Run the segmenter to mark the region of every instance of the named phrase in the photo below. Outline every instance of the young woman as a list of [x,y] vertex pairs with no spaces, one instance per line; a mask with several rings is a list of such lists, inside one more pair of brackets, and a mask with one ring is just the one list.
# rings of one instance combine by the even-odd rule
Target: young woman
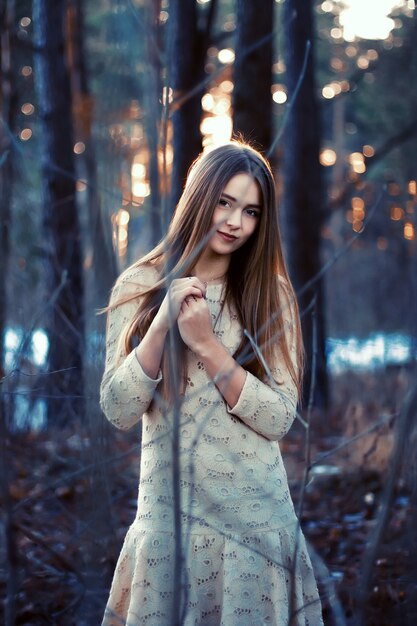
[[296,415],[302,367],[302,346],[297,306],[284,263],[279,232],[273,175],[265,158],[246,144],[231,142],[201,155],[192,167],[166,237],[154,250],[123,273],[115,284],[109,306],[106,366],[101,389],[101,405],[109,421],[126,430],[142,419],[142,447],[137,517],[128,531],[116,569],[103,624],[107,626],[125,625],[270,626],[322,625],[320,602],[308,552],[295,514],[277,441],[286,434]]

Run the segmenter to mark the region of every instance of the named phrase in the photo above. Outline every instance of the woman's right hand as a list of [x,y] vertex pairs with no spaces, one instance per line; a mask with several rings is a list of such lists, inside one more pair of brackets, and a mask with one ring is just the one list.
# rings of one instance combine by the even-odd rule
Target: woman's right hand
[[197,298],[205,297],[206,288],[203,282],[196,277],[192,276],[173,280],[155,317],[153,324],[162,330],[168,331],[177,320],[182,304],[185,298],[193,296]]

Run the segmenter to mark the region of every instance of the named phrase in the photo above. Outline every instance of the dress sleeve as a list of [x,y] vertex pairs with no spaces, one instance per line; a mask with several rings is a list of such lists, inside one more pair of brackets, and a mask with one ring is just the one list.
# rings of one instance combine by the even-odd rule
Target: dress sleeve
[[[152,379],[145,374],[133,349],[126,357],[123,347],[123,332],[137,309],[139,299],[135,299],[111,309],[108,314],[106,338],[106,354],[105,369],[100,388],[100,405],[108,420],[118,428],[126,430],[138,422],[151,403],[157,386],[162,378]],[[138,280],[134,280],[127,274],[121,275],[114,286],[110,300],[110,305],[138,290]]]
[[[271,368],[272,380],[261,381],[251,373],[247,372],[245,382],[238,400],[234,407],[227,407],[228,411],[240,419],[252,429],[270,440],[280,440],[285,436],[295,419],[298,396],[297,388],[286,365],[281,352],[277,350],[275,362]],[[291,360],[297,372],[295,318],[296,313],[287,296],[283,301],[283,310],[284,330]]]

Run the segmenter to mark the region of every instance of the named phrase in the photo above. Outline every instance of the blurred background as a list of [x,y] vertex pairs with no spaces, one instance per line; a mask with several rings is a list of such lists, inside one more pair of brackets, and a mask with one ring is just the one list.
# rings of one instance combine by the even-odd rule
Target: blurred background
[[315,552],[327,624],[417,624],[417,602],[415,474],[415,373],[417,350],[417,257],[416,253],[417,163],[417,17],[414,0],[88,0],[3,0],[0,6],[1,70],[0,97],[0,222],[1,509],[0,578],[5,624],[99,624],[122,539],[135,511],[140,432],[118,434],[106,425],[98,407],[98,389],[104,361],[105,316],[96,313],[107,304],[112,284],[121,271],[150,249],[163,235],[181,192],[188,168],[200,151],[240,135],[268,155],[277,178],[280,220],[289,270],[299,299],[307,358],[303,421],[298,420],[282,446],[302,524]]

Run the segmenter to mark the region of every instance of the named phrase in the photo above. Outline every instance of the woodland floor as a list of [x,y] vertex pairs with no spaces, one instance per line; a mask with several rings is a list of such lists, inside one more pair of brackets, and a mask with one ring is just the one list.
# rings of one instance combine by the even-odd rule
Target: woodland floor
[[[4,600],[10,587],[15,589],[15,625],[97,626],[100,622],[112,574],[125,532],[135,513],[139,454],[135,432],[129,435],[111,430],[100,420],[99,428],[78,427],[71,430],[54,428],[38,433],[15,433],[9,436],[4,450],[7,473],[2,476],[0,535],[0,572],[0,597]],[[395,371],[379,376],[344,376],[333,382],[333,408],[326,419],[318,414],[312,416],[311,458],[314,463],[305,493],[302,521],[304,532],[327,567],[347,623],[353,625],[357,607],[356,601],[366,546],[374,528],[387,479],[395,420],[408,384],[407,372]],[[405,472],[398,479],[388,526],[378,551],[363,622],[367,626],[417,625],[417,560],[413,509],[408,477]],[[298,507],[305,462],[303,427],[297,424],[281,444],[295,502]],[[367,429],[386,416],[384,425],[322,460],[320,456]],[[330,626],[336,623],[324,598],[325,625]],[[0,624],[4,623],[3,601],[0,607]],[[6,537],[12,538],[6,560]]]

